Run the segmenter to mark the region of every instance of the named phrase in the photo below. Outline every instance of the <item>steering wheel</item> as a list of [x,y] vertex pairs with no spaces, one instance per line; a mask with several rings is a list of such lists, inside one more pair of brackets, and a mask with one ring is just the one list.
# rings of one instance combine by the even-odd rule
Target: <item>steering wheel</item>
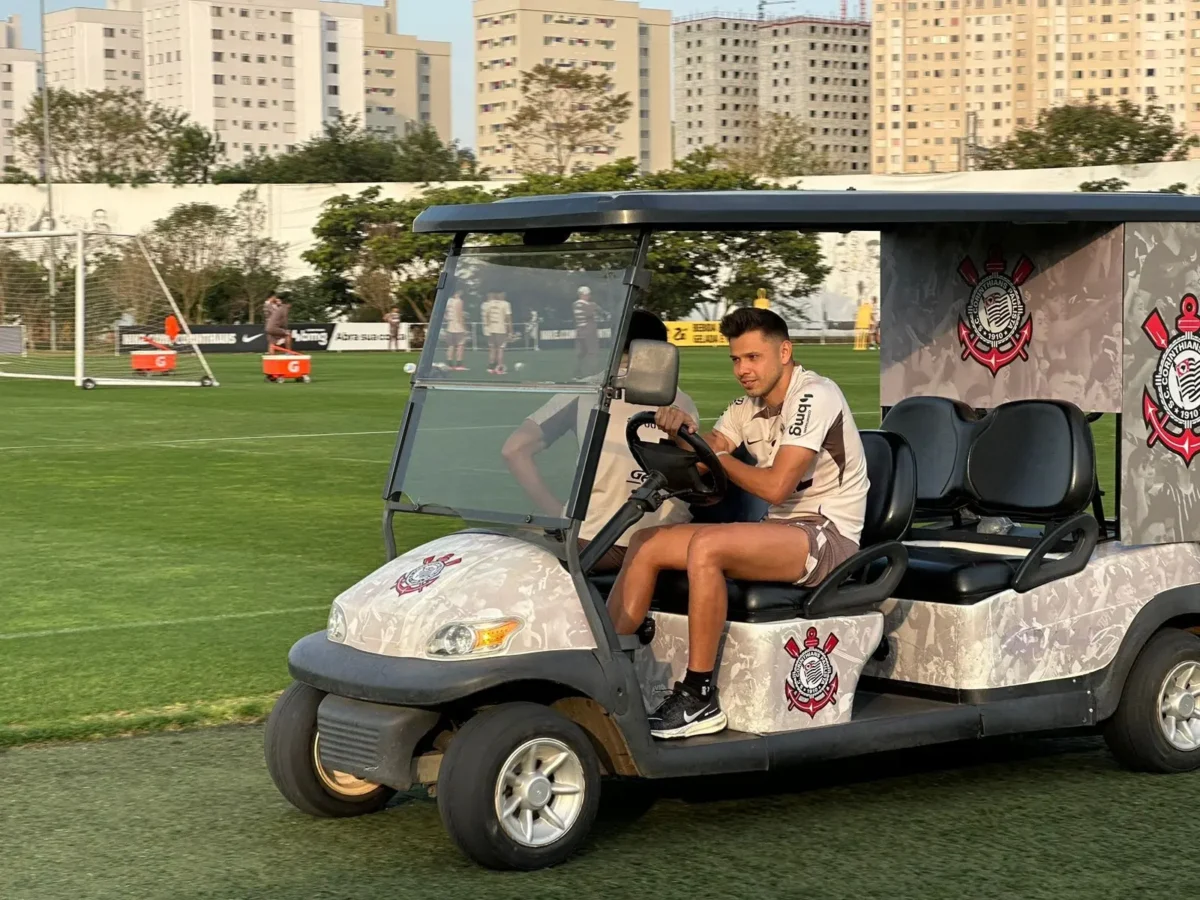
[[[644,472],[660,472],[667,480],[667,487],[673,497],[694,505],[709,505],[719,502],[728,490],[728,477],[716,454],[697,433],[680,429],[679,435],[693,449],[689,450],[680,447],[668,437],[654,443],[642,440],[638,433],[641,427],[655,425],[655,412],[642,410],[629,418],[626,430],[626,440],[631,453]],[[697,464],[703,464],[709,471],[701,473]]]

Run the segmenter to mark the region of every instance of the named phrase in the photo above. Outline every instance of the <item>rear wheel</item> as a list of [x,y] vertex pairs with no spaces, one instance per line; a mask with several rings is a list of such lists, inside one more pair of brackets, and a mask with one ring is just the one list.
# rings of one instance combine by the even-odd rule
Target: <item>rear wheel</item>
[[279,697],[268,719],[265,734],[265,753],[268,770],[276,786],[287,800],[303,812],[316,817],[352,817],[378,811],[386,805],[395,793],[393,789],[364,780],[350,774],[327,769],[320,761],[320,738],[317,726],[317,709],[326,694],[306,684],[295,682]]
[[1109,747],[1120,762],[1133,769],[1164,773],[1186,772],[1200,767],[1200,636],[1168,628],[1152,636],[1140,653],[1129,674],[1116,712],[1105,724],[1104,735]]
[[471,859],[489,868],[530,870],[553,866],[567,859],[585,839],[596,817],[600,791],[599,761],[589,738],[580,727],[554,710],[534,703],[509,703],[486,710],[469,721],[452,739],[439,772],[438,803],[444,825],[457,846]]

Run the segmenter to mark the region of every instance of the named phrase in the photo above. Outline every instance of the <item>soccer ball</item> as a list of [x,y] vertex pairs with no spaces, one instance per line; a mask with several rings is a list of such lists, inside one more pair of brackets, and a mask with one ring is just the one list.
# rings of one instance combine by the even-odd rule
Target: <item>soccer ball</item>
[[404,372],[410,374],[416,372],[416,364],[412,362],[409,362],[404,365]]
[[523,362],[517,362],[514,364],[514,368],[518,371],[522,370],[524,366]]

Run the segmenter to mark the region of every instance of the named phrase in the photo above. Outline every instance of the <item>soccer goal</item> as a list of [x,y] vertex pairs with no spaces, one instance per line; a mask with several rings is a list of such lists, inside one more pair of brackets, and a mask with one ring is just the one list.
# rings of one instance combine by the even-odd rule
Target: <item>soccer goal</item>
[[0,378],[51,379],[69,381],[87,390],[104,385],[213,386],[218,384],[183,315],[141,239],[134,235],[87,232],[36,232],[32,233],[0,233]]

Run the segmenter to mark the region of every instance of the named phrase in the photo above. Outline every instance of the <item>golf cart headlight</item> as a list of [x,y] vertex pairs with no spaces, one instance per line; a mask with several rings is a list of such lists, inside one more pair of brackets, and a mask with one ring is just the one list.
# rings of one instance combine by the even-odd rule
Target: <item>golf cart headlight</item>
[[503,619],[472,622],[456,622],[442,626],[434,633],[427,646],[427,653],[432,656],[461,656],[491,653],[503,650],[512,638],[524,625],[520,618]]
[[344,642],[347,632],[347,624],[345,615],[343,610],[338,603],[333,602],[327,623],[327,638],[332,641],[339,642]]

